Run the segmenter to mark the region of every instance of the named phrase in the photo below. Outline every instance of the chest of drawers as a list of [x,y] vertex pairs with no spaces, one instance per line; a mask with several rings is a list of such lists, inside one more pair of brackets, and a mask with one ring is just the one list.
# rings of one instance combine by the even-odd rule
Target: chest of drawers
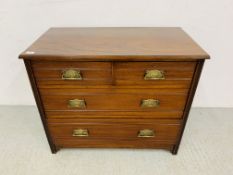
[[25,64],[42,121],[52,153],[56,153],[61,148],[93,148],[158,148],[170,150],[173,154],[177,153],[194,95],[205,59],[209,58],[208,54],[204,51],[180,28],[51,28],[26,50],[19,57],[24,59]]

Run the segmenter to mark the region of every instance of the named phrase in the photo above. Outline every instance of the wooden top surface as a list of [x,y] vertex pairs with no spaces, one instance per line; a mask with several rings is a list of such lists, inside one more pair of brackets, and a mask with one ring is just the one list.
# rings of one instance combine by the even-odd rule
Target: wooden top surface
[[148,60],[165,60],[170,59],[179,60],[206,59],[210,56],[194,42],[181,28],[171,27],[127,27],[119,27],[115,28],[111,27],[99,27],[97,28],[51,28],[45,33],[25,51],[19,56],[20,58],[38,60],[64,60],[62,59],[89,61],[94,60],[103,61],[114,60],[118,61],[129,60],[141,61]]

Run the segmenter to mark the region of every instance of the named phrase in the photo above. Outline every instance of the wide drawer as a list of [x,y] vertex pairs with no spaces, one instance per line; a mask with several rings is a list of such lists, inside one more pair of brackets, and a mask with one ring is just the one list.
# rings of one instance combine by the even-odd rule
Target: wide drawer
[[83,111],[81,112],[90,111],[156,111],[154,112],[171,110],[178,111],[183,111],[185,104],[188,90],[184,89],[118,89],[112,88],[114,89],[40,89],[41,94],[44,107],[45,111]]
[[73,138],[69,139],[63,138],[57,138],[53,140],[57,148],[136,148],[140,149],[145,148],[152,148],[150,149],[157,148],[166,149],[171,150],[174,146],[175,142],[173,141],[167,140],[159,141],[148,139],[112,139],[108,138],[98,139],[89,138],[79,139]]
[[157,88],[189,88],[192,79],[196,64],[195,62],[119,62],[114,64],[114,70],[115,84],[118,85],[135,85],[133,86],[141,85],[146,87],[147,86],[153,86]]
[[32,63],[33,71],[39,87],[45,85],[71,85],[73,86],[78,85],[82,86],[83,85],[107,85],[112,83],[112,67],[111,62],[71,62],[73,61],[67,62],[55,62],[37,61],[33,61]]
[[79,141],[87,139],[112,139],[131,140],[146,141],[144,140],[157,141],[166,141],[170,143],[175,143],[177,137],[180,130],[180,121],[176,120],[159,120],[149,121],[137,120],[133,121],[127,120],[66,120],[59,119],[55,120],[48,120],[48,127],[53,139],[73,139]]
[[56,119],[75,119],[73,118],[82,119],[118,119],[167,119],[181,119],[183,115],[183,111],[175,110],[154,111],[147,111],[149,110],[141,111],[74,111],[76,110],[68,111],[64,111],[58,110],[60,111],[45,111],[46,115],[47,118]]

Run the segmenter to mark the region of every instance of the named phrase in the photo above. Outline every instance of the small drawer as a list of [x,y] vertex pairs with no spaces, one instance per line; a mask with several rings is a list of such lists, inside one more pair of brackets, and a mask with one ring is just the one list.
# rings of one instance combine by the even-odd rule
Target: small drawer
[[189,88],[192,79],[196,64],[195,62],[120,62],[114,64],[114,73],[115,81],[116,85],[132,85],[134,86],[139,85],[148,86],[152,86],[156,88]]
[[188,90],[184,89],[120,89],[40,89],[45,111],[76,111],[85,112],[104,111],[133,112],[137,111],[146,112],[152,111],[157,112],[162,112],[170,110],[177,111],[183,111],[185,104]]
[[56,120],[50,120],[48,123],[48,127],[53,139],[73,139],[77,140],[88,139],[121,139],[138,140],[145,141],[143,140],[157,141],[166,140],[171,142],[169,143],[173,143],[176,141],[180,128],[180,121],[164,120],[159,120],[151,122],[141,121],[137,121],[135,122],[127,120],[122,120],[116,121],[112,120],[66,120],[58,119]]
[[33,71],[39,87],[43,86],[44,85],[64,85],[77,86],[82,85],[80,86],[87,85],[107,85],[112,83],[112,70],[111,63],[109,62],[71,62],[73,61],[67,62],[53,62],[33,61],[32,64]]

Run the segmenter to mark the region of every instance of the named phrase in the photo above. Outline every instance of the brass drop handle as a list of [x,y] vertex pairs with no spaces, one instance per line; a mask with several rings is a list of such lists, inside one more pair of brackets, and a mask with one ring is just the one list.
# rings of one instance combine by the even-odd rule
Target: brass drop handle
[[85,100],[79,99],[71,99],[73,100],[69,100],[68,103],[68,107],[73,108],[86,108],[86,104]]
[[67,70],[63,70],[62,73],[62,79],[65,80],[82,80],[82,76],[80,70],[72,69],[65,69]]
[[155,137],[155,131],[150,129],[143,129],[139,131],[137,137]]
[[156,99],[143,99],[141,102],[141,107],[144,108],[152,108],[159,107],[160,103],[160,101]]
[[77,137],[85,137],[89,136],[89,131],[86,129],[74,129],[73,132],[72,136]]
[[155,70],[147,70],[144,76],[144,80],[160,80],[165,79],[164,71],[160,70],[153,69]]

